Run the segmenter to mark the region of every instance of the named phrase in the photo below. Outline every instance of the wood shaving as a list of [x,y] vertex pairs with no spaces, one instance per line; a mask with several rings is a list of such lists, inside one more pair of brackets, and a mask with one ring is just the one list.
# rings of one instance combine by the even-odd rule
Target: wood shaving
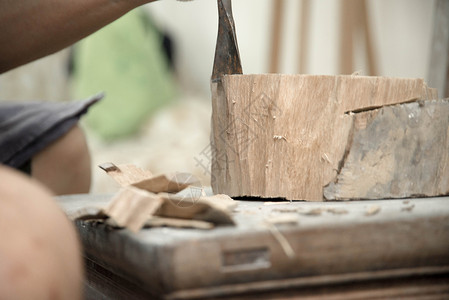
[[381,207],[377,205],[373,205],[369,207],[368,207],[365,212],[365,216],[371,216],[375,215],[379,213],[381,209]]
[[300,212],[300,214],[310,216],[320,216],[322,214],[323,210],[322,208],[315,208],[313,209],[312,209],[308,211],[304,212]]
[[341,215],[346,214],[349,212],[345,209],[339,208],[328,208],[325,210],[329,213],[336,215]]
[[401,211],[405,211],[410,212],[414,209],[415,205],[413,203],[412,205],[405,207],[402,208]]

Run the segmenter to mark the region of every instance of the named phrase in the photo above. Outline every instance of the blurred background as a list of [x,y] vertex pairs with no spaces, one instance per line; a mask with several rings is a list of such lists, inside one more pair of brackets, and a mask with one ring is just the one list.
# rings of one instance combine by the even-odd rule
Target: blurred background
[[[12,101],[32,100],[51,101],[75,101],[103,91],[107,95],[100,103],[92,108],[82,122],[86,132],[92,154],[93,176],[93,193],[115,192],[118,187],[96,166],[102,162],[133,163],[157,173],[177,171],[194,173],[206,186],[210,183],[210,153],[206,153],[209,143],[211,109],[209,88],[216,42],[218,16],[215,0],[198,0],[187,2],[161,0],[139,8],[70,48],[22,67],[0,75],[0,99]],[[352,74],[403,77],[429,78],[436,0],[240,0],[233,0],[233,10],[244,73]]]

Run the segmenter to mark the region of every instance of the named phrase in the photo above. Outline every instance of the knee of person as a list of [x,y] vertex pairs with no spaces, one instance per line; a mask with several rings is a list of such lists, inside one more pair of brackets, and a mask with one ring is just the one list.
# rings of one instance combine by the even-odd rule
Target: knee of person
[[0,299],[81,299],[82,293],[82,278],[83,272],[80,245],[74,228],[52,198],[50,192],[33,180],[11,169],[0,166],[0,222],[0,235],[2,239],[0,246]]
[[91,165],[90,156],[85,136],[82,130],[79,126],[74,126],[70,131],[32,158],[32,176],[51,189],[57,195],[67,194],[88,193],[90,189],[91,179]]

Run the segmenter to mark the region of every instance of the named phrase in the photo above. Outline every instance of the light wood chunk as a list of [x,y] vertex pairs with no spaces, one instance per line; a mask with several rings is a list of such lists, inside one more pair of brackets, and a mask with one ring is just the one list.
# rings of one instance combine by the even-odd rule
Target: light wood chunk
[[122,187],[128,186],[132,184],[152,177],[154,175],[150,171],[142,169],[132,164],[125,164],[117,165],[110,163],[104,163],[98,166],[102,169],[118,183]]
[[163,203],[163,199],[156,195],[133,187],[127,187],[121,189],[113,198],[109,204],[104,210],[104,213],[112,219],[116,225],[127,228],[131,231],[136,232],[142,228],[149,217],[154,214]]
[[169,193],[175,193],[179,192],[183,190],[189,186],[196,186],[201,185],[199,181],[196,177],[189,173],[175,173],[171,174],[164,174],[145,179],[141,181],[132,183],[132,185],[138,188],[154,193],[160,193],[164,192]]

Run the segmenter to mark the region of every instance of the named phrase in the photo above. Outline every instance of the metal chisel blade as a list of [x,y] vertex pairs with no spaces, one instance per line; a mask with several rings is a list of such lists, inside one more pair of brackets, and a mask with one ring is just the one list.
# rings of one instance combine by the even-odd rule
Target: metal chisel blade
[[216,48],[212,78],[212,82],[220,81],[223,75],[234,74],[242,74],[242,69],[239,51],[238,47],[232,10],[231,0],[217,0],[218,4],[219,20],[219,24]]

